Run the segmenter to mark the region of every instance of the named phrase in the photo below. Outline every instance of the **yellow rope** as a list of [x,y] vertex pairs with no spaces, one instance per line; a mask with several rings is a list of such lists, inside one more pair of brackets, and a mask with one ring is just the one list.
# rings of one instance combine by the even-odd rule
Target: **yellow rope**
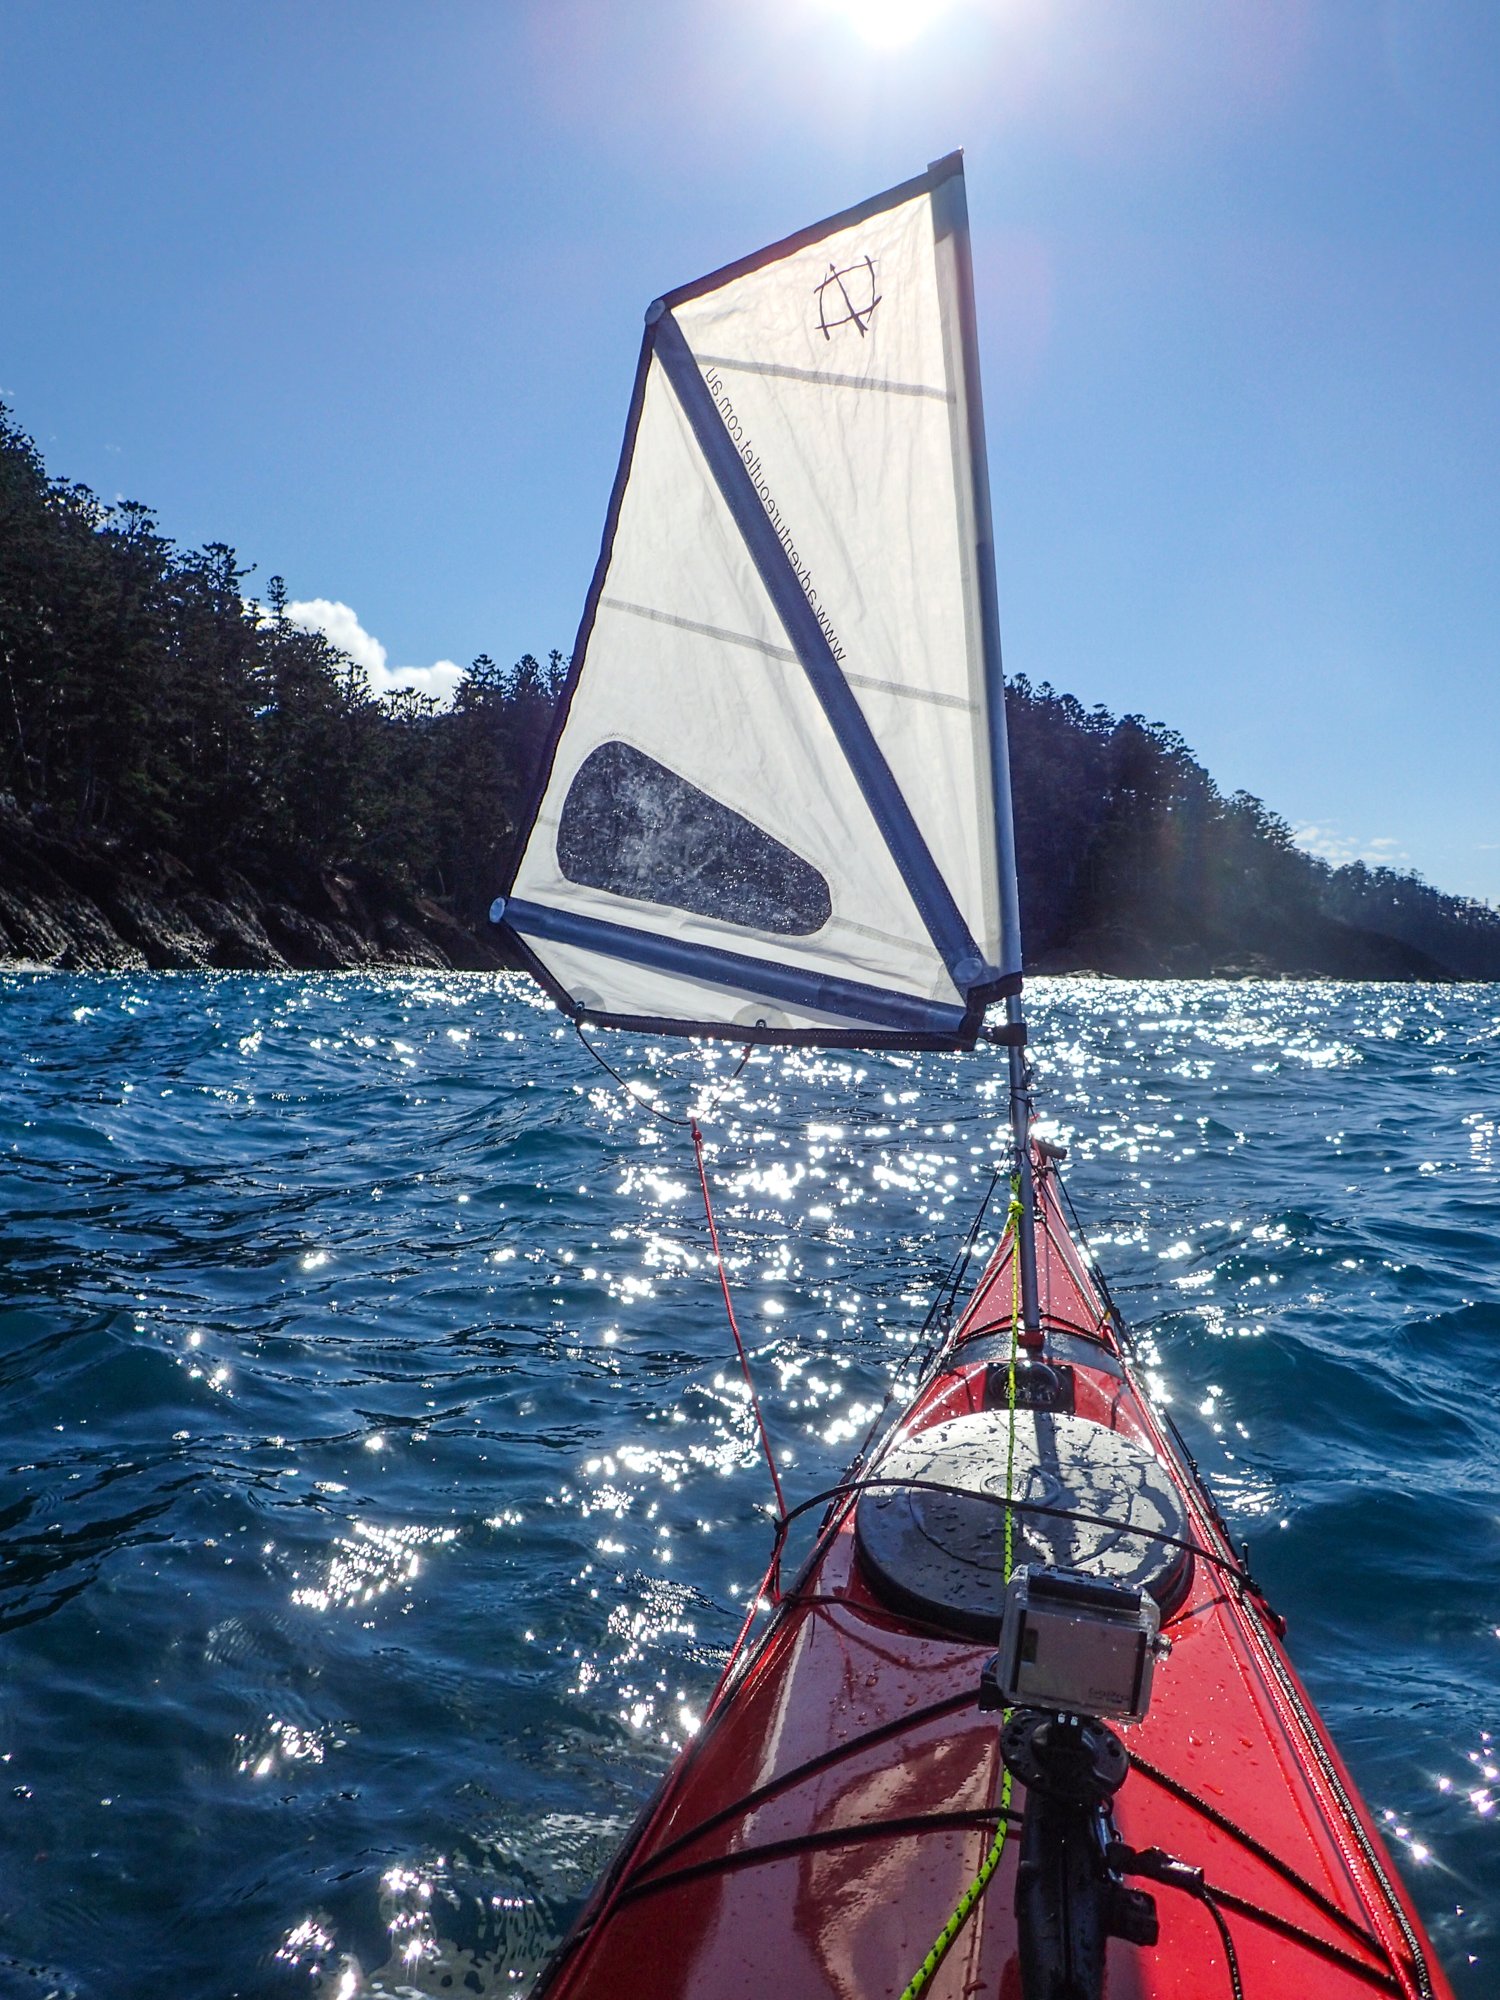
[[1000,1862],[1006,1842],[1011,1784],[1011,1775],[1007,1767],[1003,1774],[1000,1800],[1001,1818],[995,1839],[978,1872],[920,1966],[903,1992],[900,2000],[917,2000],[937,1971],[975,1906],[984,1893]]
[[[995,1837],[978,1871],[899,1999],[918,2000],[936,1973],[998,1869],[1007,1840],[1012,1782],[1009,1767],[1003,1767],[999,1802],[1000,1818]],[[1009,1427],[1006,1470],[1006,1503],[1004,1514],[1003,1584],[1008,1585],[1013,1568],[1013,1494],[1016,1427],[1016,1372],[1021,1306],[1019,1232],[1021,1209],[1018,1177],[1012,1177],[1012,1198],[1005,1227],[1012,1235],[1012,1305],[1008,1376],[1008,1413]]]

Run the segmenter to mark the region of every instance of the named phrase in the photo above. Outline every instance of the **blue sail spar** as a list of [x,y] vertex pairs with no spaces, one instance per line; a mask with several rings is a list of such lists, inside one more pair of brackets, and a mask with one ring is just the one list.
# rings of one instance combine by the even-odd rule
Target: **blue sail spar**
[[897,189],[662,299],[650,309],[619,475],[540,797],[509,896],[496,909],[532,968],[567,1012],[599,1023],[779,1041],[961,1047],[973,1041],[985,1003],[1018,987],[1020,957],[993,568],[961,157],[955,155]]

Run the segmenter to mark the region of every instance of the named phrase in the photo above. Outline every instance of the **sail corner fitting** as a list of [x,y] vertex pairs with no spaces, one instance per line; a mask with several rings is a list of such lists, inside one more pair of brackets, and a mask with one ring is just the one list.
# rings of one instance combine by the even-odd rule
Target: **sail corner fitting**
[[989,1045],[1000,1047],[1026,1048],[1028,1042],[1027,1027],[1023,1019],[1003,1024],[987,1025],[980,1030],[980,1038]]

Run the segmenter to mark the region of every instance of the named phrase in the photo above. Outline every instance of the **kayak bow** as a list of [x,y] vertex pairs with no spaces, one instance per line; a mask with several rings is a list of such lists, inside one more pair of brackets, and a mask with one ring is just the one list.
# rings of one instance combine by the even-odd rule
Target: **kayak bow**
[[[1035,1157],[1041,1345],[1019,1343],[1014,1220],[907,1411],[829,1497],[811,1555],[757,1637],[742,1639],[693,1739],[538,1984],[549,2000],[777,1995],[796,2000],[1108,1994],[1110,2000],[1204,2000],[1204,1995],[1445,1998],[1450,1994],[1383,1844],[1282,1645],[1283,1626],[1233,1546],[1184,1446],[1137,1386],[1120,1321],[1064,1219],[1055,1160]],[[1149,1712],[1119,1732],[1085,1722],[1096,1766],[1120,1744],[1125,1755],[1101,1825],[1108,1850],[1065,1864],[1061,1887],[1034,1850],[1059,1810],[1043,1768],[1013,1744],[985,1690],[1004,1605],[1003,1524],[1012,1524],[1016,1561],[1139,1590],[1154,1606],[1171,1653],[1156,1666]],[[1089,1950],[1103,1959],[1090,1988]]]

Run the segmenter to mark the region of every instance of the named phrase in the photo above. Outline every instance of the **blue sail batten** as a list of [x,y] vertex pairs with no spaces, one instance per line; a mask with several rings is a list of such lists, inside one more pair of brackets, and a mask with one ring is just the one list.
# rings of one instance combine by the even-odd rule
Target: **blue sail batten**
[[529,939],[548,940],[595,951],[612,958],[687,978],[696,977],[778,1007],[793,1006],[866,1025],[885,1032],[963,1038],[967,1016],[963,1008],[930,1002],[849,980],[801,972],[797,968],[699,944],[684,944],[657,933],[509,898],[504,901],[504,921]]

